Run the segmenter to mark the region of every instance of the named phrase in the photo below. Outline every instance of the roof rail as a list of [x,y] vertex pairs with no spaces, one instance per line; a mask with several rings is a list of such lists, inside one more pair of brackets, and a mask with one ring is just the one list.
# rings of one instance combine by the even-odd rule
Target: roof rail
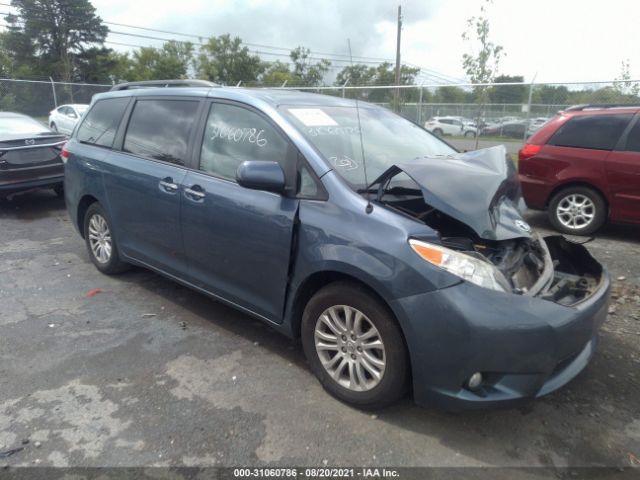
[[581,111],[587,109],[605,109],[607,108],[640,107],[640,104],[583,104],[571,106],[563,110],[566,112],[571,111]]
[[117,91],[134,89],[149,88],[185,87],[204,87],[208,88],[221,86],[218,84],[203,80],[154,80],[144,81],[126,82],[115,85],[109,91]]

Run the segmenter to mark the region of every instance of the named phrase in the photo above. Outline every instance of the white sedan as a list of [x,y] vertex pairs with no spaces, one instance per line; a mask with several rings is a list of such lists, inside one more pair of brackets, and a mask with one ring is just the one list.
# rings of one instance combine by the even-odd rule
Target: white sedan
[[66,104],[58,107],[50,112],[48,124],[53,131],[69,135],[71,134],[76,124],[89,107],[89,105],[83,104]]

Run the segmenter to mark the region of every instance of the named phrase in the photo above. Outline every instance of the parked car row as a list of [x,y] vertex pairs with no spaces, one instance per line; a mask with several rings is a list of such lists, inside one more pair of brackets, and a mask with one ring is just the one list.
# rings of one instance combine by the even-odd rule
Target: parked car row
[[19,113],[7,112],[0,112],[0,198],[35,188],[52,188],[58,195],[62,196],[64,172],[60,154],[63,145],[86,110],[89,105],[74,104],[72,105],[62,105],[50,112],[48,123],[49,127],[34,118]]
[[516,117],[504,117],[494,122],[488,123],[482,119],[479,123],[480,129],[475,121],[458,116],[436,116],[430,118],[424,125],[425,129],[439,136],[449,135],[456,136],[474,137],[479,134],[485,136],[499,136],[522,139],[526,135],[531,135],[549,120],[547,117],[538,117],[527,120],[520,119]]
[[438,136],[449,135],[461,135],[467,137],[475,137],[477,134],[477,128],[474,122],[463,117],[458,117],[450,116],[448,117],[433,117],[425,122],[424,128],[428,131]]

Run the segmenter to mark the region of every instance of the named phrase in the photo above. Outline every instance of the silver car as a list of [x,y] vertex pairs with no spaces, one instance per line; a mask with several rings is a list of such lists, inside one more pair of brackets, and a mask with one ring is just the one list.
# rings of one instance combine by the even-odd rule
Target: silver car
[[62,105],[51,111],[49,115],[48,125],[54,132],[58,132],[63,134],[70,135],[78,121],[86,111],[90,105],[82,104],[65,104],[67,105]]

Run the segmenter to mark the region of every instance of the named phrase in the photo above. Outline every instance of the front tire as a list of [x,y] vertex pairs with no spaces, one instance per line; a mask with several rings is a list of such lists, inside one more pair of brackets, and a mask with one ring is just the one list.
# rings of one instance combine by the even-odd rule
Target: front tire
[[380,300],[358,285],[350,282],[341,281],[329,285],[317,292],[308,303],[303,314],[301,329],[302,342],[305,354],[312,370],[326,390],[338,399],[362,408],[381,408],[393,403],[403,397],[407,390],[409,375],[409,365],[407,351],[402,333],[391,312]]
[[111,224],[106,214],[100,204],[96,202],[90,205],[85,215],[84,224],[84,235],[87,248],[91,260],[99,271],[106,274],[116,274],[127,270],[131,267],[126,263],[120,260],[119,252],[114,236],[113,238]]
[[464,136],[468,138],[471,137],[475,138],[476,134],[475,133],[471,131],[466,131],[468,132],[465,132]]
[[434,135],[439,136],[437,137],[442,137],[444,134],[443,130],[439,128],[437,128],[433,130]]
[[57,126],[53,121],[50,125],[51,130],[57,133],[59,133]]
[[589,187],[576,186],[564,189],[557,193],[550,201],[548,212],[549,220],[556,230],[566,234],[575,235],[590,235],[599,229],[605,222],[607,218],[607,206],[601,195]]

